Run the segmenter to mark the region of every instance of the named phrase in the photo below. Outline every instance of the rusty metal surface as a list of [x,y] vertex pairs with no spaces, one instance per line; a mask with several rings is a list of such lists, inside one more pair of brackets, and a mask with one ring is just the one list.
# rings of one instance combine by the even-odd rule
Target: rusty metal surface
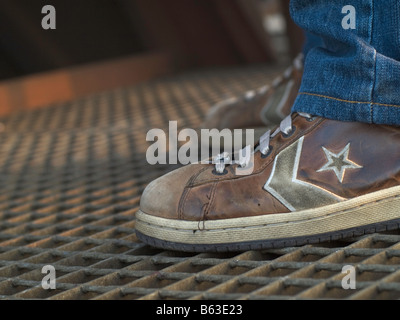
[[[209,106],[226,96],[262,85],[271,78],[271,71],[266,67],[202,72],[166,78],[135,86],[95,95],[76,101],[1,119],[0,148],[0,299],[277,299],[396,299],[400,298],[400,232],[394,231],[312,245],[274,250],[254,251],[223,254],[190,254],[154,249],[139,242],[135,235],[135,216],[145,184],[174,168],[170,166],[151,166],[146,163],[145,153],[149,144],[145,138],[147,131],[153,128],[167,128],[169,120],[177,120],[179,126],[197,128]],[[342,268],[348,264],[356,268],[357,289],[342,289]],[[54,265],[56,272],[56,289],[43,289],[41,283],[44,276],[41,272],[43,265]]]

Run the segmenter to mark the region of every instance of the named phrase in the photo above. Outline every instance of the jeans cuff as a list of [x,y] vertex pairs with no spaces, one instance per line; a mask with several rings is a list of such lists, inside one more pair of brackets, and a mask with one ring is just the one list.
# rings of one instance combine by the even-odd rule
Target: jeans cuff
[[340,121],[354,121],[368,123],[395,125],[400,126],[400,106],[388,104],[347,100],[334,97],[327,96],[320,94],[304,92],[300,92],[292,108],[292,112],[303,112],[322,117]]

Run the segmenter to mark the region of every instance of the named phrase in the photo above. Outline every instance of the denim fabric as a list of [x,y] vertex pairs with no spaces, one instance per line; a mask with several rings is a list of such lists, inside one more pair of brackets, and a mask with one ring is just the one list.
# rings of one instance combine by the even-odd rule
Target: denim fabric
[[[290,10],[293,19],[309,36],[305,48],[305,68],[301,88],[292,110],[305,112],[332,119],[346,121],[356,121],[381,124],[400,125],[400,0],[291,0]],[[341,21],[348,15],[342,12],[342,8],[347,5],[352,5],[356,11],[356,29],[344,29]]]
[[312,48],[324,45],[321,37],[308,32],[305,32],[305,36],[306,40],[304,45],[303,52],[304,56],[307,56],[308,53]]

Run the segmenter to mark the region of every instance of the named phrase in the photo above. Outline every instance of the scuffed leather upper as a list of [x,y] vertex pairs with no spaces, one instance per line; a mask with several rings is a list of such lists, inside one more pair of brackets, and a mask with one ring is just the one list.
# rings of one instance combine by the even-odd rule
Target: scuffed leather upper
[[[292,116],[295,130],[291,136],[287,137],[279,134],[271,140],[272,153],[264,159],[259,151],[254,154],[254,172],[246,176],[235,175],[235,165],[227,166],[227,175],[217,175],[213,173],[214,165],[192,164],[176,170],[150,183],[143,193],[141,200],[141,210],[148,214],[165,218],[198,221],[241,217],[290,212],[291,210],[284,200],[291,199],[279,199],[279,195],[302,201],[302,193],[315,190],[336,196],[344,200],[382,189],[398,185],[400,181],[400,128],[387,126],[349,122],[342,122],[320,118],[316,118],[312,121],[296,114]],[[264,187],[273,173],[276,177],[286,177],[292,174],[295,167],[294,178],[298,182],[295,189],[291,181],[283,186],[284,190],[267,191]],[[290,166],[288,172],[283,171],[277,160],[281,161],[292,160],[297,166]],[[343,173],[341,182],[334,169]],[[330,165],[329,157],[336,161]],[[285,160],[284,156],[296,158]],[[305,181],[305,187],[298,188]]]

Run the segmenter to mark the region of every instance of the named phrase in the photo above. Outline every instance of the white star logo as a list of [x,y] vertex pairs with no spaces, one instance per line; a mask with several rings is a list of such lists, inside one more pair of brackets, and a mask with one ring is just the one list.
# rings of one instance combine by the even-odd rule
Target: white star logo
[[324,166],[320,168],[317,172],[332,170],[336,175],[341,184],[343,181],[346,168],[347,169],[359,169],[363,167],[354,162],[348,159],[350,147],[350,142],[343,150],[336,154],[328,150],[324,147],[322,147],[328,161]]

